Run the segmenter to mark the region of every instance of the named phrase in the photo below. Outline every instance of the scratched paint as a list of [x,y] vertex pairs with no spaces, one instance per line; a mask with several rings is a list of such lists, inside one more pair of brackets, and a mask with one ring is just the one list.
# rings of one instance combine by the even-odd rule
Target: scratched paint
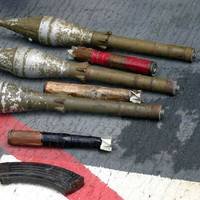
[[16,50],[17,49],[12,48],[8,48],[6,49],[0,49],[0,69],[5,70],[11,72],[12,72],[13,68],[13,60]]
[[46,16],[44,16],[41,21],[38,36],[39,42],[43,43],[47,45],[60,46],[65,46],[90,44],[92,37],[93,33],[86,28],[84,28],[78,25],[74,24],[68,22],[57,18]]
[[88,67],[88,63],[77,63],[64,60],[60,58],[36,49],[29,48],[25,47],[20,47],[16,49],[0,49],[0,68],[4,71],[8,71],[14,75],[25,78],[55,78],[72,77],[78,79],[82,81],[86,79],[86,72]]
[[63,74],[68,74],[70,71],[68,63],[54,56],[41,51],[36,49],[32,49],[24,47],[17,49],[16,53],[14,58],[13,71],[17,76],[30,78],[34,78],[55,77],[61,77],[65,75]]
[[[22,98],[22,92],[21,88],[13,88],[12,85],[8,85],[8,83],[6,82],[0,82],[0,92],[1,90],[0,98],[0,103],[1,101],[0,108],[0,112],[5,113],[20,111],[23,111],[23,106],[20,105]],[[9,98],[9,102],[8,100]]]
[[64,103],[62,103],[60,98],[58,97],[51,96],[45,95],[38,93],[26,88],[18,87],[17,85],[4,81],[0,81],[0,113],[4,113],[23,112],[37,110],[54,110],[62,112],[66,109],[65,108]]

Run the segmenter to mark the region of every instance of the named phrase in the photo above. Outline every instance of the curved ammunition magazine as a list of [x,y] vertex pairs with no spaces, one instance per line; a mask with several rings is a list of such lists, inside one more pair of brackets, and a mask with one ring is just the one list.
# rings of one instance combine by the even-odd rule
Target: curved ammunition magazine
[[1,163],[0,166],[0,180],[1,184],[24,183],[32,184],[36,184],[52,188],[64,194],[68,194],[74,192],[79,189],[84,185],[84,178],[81,176],[73,172],[60,167],[55,166],[46,164],[35,163],[27,162],[11,162],[7,163]]

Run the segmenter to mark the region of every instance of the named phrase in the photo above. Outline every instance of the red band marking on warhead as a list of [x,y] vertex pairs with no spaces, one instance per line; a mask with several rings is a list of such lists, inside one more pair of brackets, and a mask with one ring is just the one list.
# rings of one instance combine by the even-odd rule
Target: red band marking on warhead
[[79,199],[82,200],[94,200],[98,199],[105,200],[123,200],[116,192],[111,189],[97,177],[93,174],[82,164],[74,157],[70,154],[60,149],[46,148],[17,147],[11,146],[7,144],[7,133],[10,129],[27,130],[31,130],[31,128],[27,126],[22,122],[17,119],[11,115],[0,115],[0,147],[4,149],[7,152],[11,154],[21,161],[32,162],[38,162],[55,165],[71,170],[81,175],[85,178],[85,185],[81,189],[74,193],[66,196],[68,199],[75,200]]
[[125,59],[124,63],[124,67],[132,71],[143,74],[150,74],[150,70],[151,70],[150,68],[152,63],[153,62],[145,59],[144,59],[131,56],[126,56]]
[[106,52],[96,51],[98,50],[93,50],[91,56],[90,62],[94,64],[105,65],[109,65],[109,58],[113,55],[111,54]]

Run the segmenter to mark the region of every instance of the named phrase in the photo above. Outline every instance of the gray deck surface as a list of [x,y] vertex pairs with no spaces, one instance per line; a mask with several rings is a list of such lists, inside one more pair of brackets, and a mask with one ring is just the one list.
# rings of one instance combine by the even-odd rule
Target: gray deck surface
[[[159,103],[164,104],[166,112],[164,118],[161,122],[114,117],[76,113],[68,113],[64,114],[54,113],[41,113],[43,112],[15,114],[15,116],[32,128],[44,131],[65,132],[70,132],[100,136],[112,136],[115,141],[114,149],[112,153],[108,154],[95,151],[81,150],[67,150],[75,156],[83,163],[88,165],[108,167],[114,169],[151,174],[160,175],[164,177],[174,177],[182,179],[200,181],[200,115],[199,111],[200,107],[200,70],[199,61],[192,64],[178,61],[172,61],[164,59],[151,58],[158,62],[160,68],[159,72],[159,76],[177,80],[181,87],[180,93],[175,97],[144,92],[144,98],[146,102]],[[171,43],[183,44],[197,48],[200,46],[200,5],[198,0],[154,0],[150,1],[142,0],[123,0],[119,1],[111,0],[55,0],[0,0],[0,17],[19,17],[41,15],[52,15],[63,18],[100,31],[106,31],[110,30],[116,34]],[[0,41],[1,47],[14,47],[23,45],[44,50],[66,59],[66,48],[54,48],[42,46],[34,43],[30,43],[25,39],[10,31],[0,28]],[[25,80],[14,77],[8,73],[0,72],[1,79],[14,81],[25,86],[29,86],[37,90],[41,91],[46,80]]]

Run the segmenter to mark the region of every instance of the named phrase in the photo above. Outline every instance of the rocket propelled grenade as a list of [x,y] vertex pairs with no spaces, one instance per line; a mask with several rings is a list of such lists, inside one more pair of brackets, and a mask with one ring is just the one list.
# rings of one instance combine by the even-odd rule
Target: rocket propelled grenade
[[110,53],[96,50],[91,48],[81,47],[72,47],[72,49],[68,50],[69,57],[79,61],[84,61],[88,62],[92,64],[96,64],[108,67],[131,71],[137,73],[147,75],[155,75],[157,71],[157,64],[153,61],[137,57],[129,56],[124,56]]
[[60,133],[56,133],[44,132],[34,131],[14,130],[10,130],[8,133],[8,142],[10,145],[21,146],[30,146],[39,147],[44,146],[48,147],[69,148],[91,148],[98,149],[104,151],[108,151],[108,152],[112,151],[111,142],[111,138],[103,138],[91,136],[74,135],[70,134]]
[[23,88],[11,83],[0,81],[0,113],[8,113],[19,112],[34,111],[43,110],[63,112],[80,112],[95,113],[113,115],[131,117],[151,119],[160,120],[164,112],[162,106],[157,104],[153,105],[147,104],[134,104],[126,102],[122,102],[99,100],[95,100],[83,98],[73,97],[65,95],[56,95],[39,93],[26,88]]
[[47,16],[35,16],[37,17],[15,18],[17,19],[0,20],[0,26],[4,27],[11,30],[21,34],[28,38],[31,42],[33,40],[41,43],[42,44],[56,46],[91,46],[103,48],[112,48],[124,50],[133,52],[158,56],[174,59],[178,59],[187,61],[192,62],[195,57],[195,50],[194,48],[182,46],[151,41],[138,39],[132,39],[120,36],[116,36],[109,32],[98,32],[90,30],[86,28],[55,17]]
[[23,47],[22,48],[10,49],[0,49],[0,69],[7,71],[19,77],[26,78],[72,78],[77,79],[81,81],[97,81],[110,84],[115,84],[136,89],[140,89],[173,95],[175,95],[179,87],[175,81],[167,80],[159,78],[152,77],[111,69],[96,66],[83,62],[84,63],[79,63],[71,61],[65,61],[59,58],[41,51],[34,49]]
[[141,97],[141,90],[131,90],[120,88],[115,88],[99,86],[95,85],[81,84],[65,83],[48,81],[45,85],[44,90],[44,92],[54,94],[64,94],[76,97],[82,97],[94,99],[110,100],[121,101],[129,101],[131,102],[140,104],[142,102]]

